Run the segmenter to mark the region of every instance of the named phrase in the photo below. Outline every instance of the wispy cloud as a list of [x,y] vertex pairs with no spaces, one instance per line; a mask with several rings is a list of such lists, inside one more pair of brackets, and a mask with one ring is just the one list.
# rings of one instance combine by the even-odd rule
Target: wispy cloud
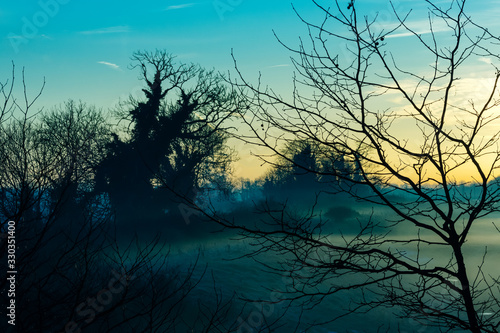
[[88,35],[101,34],[106,34],[121,33],[125,33],[130,31],[130,28],[127,26],[115,26],[111,27],[107,27],[93,30],[83,31],[79,32],[82,34]]
[[411,36],[415,35],[411,32],[406,32],[402,33],[392,34],[386,36],[386,38],[398,38]]
[[479,56],[478,61],[488,64],[492,64],[492,60],[490,58],[484,57],[480,57]]
[[[12,34],[8,34],[7,37],[9,39],[25,39],[27,38],[21,35],[18,35],[14,34],[10,33]],[[28,38],[30,39],[39,38],[52,40],[53,38],[47,35],[43,34],[39,35],[33,37]]]
[[[398,30],[403,32],[396,32],[392,34],[386,36],[386,38],[397,38],[413,36],[414,34],[421,35],[444,32],[451,30],[444,22],[440,21],[432,22],[432,31],[430,25],[429,20],[420,20],[416,21],[408,21],[404,24],[412,31],[409,31],[402,27]],[[385,27],[386,31],[391,29],[395,27],[400,23],[397,22],[392,22]]]
[[288,67],[291,65],[289,64],[280,64],[276,65],[266,67],[268,68],[275,68],[284,67]]
[[387,35],[386,38],[399,38],[413,36],[416,34],[419,35],[423,35],[427,34],[443,32],[447,30],[446,29],[442,29],[438,30],[434,29],[433,31],[428,30],[422,31],[408,32],[399,33]]
[[113,63],[108,62],[104,61],[98,61],[98,63],[106,66],[115,70],[121,70],[119,66]]
[[165,9],[167,11],[171,10],[175,10],[187,8],[192,7],[197,4],[193,3],[184,3],[186,4],[173,5],[169,6]]

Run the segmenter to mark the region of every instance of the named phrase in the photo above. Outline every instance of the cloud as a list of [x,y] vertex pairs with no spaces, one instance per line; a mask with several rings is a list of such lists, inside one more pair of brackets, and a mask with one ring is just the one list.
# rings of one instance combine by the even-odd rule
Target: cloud
[[79,32],[82,34],[88,35],[101,34],[123,33],[130,32],[130,28],[127,26],[112,26],[114,27],[109,27],[92,30],[84,31]]
[[398,38],[411,36],[415,35],[411,32],[406,32],[402,33],[392,34],[386,36],[386,38]]
[[171,10],[175,10],[187,8],[192,7],[196,4],[194,3],[187,3],[185,4],[174,5],[168,6],[165,10],[167,11]]
[[[26,37],[20,35],[12,34],[13,33],[7,35],[8,40],[9,39],[26,39]],[[31,39],[40,38],[45,39],[52,40],[53,38],[47,35],[43,34],[39,35],[37,35],[33,37],[28,38]]]
[[417,31],[413,30],[414,32],[415,33],[411,32],[407,31],[407,32],[391,34],[386,36],[386,38],[398,38],[405,37],[414,36],[415,34],[420,35],[435,33],[437,33],[447,31],[447,29],[441,28],[443,29],[439,29],[427,30]]
[[[386,38],[397,38],[413,36],[416,35],[412,32],[406,32],[402,33],[392,34],[386,36]],[[422,31],[416,31],[414,32],[418,35],[421,35],[434,33],[443,32],[447,30],[442,29],[444,30],[434,30],[431,32],[430,30]]]
[[492,60],[490,58],[484,57],[480,57],[479,56],[478,61],[491,65],[492,64]]
[[273,68],[284,67],[288,67],[291,65],[289,64],[280,64],[276,65],[266,67],[268,68]]
[[98,61],[100,62],[96,62],[98,63],[109,67],[115,70],[121,70],[119,66],[113,63],[102,61]]
[[[409,21],[405,22],[406,26],[414,32],[412,32],[407,30],[403,27],[400,28],[399,31],[404,31],[399,33],[397,32],[386,36],[386,38],[397,38],[413,36],[415,32],[418,35],[422,35],[427,34],[444,32],[451,30],[443,21],[432,22],[432,30],[431,32],[429,20],[419,20],[417,21]],[[387,31],[398,25],[398,22],[392,22],[388,27]]]

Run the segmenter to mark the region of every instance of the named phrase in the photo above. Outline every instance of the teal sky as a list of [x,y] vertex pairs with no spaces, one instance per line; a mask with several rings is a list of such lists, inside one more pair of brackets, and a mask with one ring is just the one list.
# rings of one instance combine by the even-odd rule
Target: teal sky
[[[191,2],[173,1],[126,1],[117,2],[61,0],[21,1],[4,3],[0,9],[1,52],[0,57],[0,73],[4,78],[13,60],[18,68],[24,66],[32,88],[45,77],[48,84],[41,102],[48,105],[59,103],[69,98],[80,99],[105,108],[121,96],[126,96],[140,84],[136,73],[128,69],[132,52],[139,50],[164,49],[177,56],[179,61],[199,63],[205,67],[225,71],[232,68],[231,49],[233,49],[243,70],[250,72],[267,71],[272,78],[280,77],[290,63],[288,55],[276,41],[272,29],[286,38],[301,27],[288,1],[234,0],[206,1],[195,0]],[[309,5],[304,7],[307,11],[313,8]]]
[[[311,0],[163,0],[148,0],[140,1],[123,0],[118,2],[90,0],[85,1],[69,0],[20,0],[15,1],[3,1],[0,10],[0,79],[3,83],[10,75],[12,61],[16,63],[19,78],[20,68],[25,67],[28,87],[34,94],[45,77],[46,87],[37,107],[49,108],[70,99],[81,100],[107,110],[113,107],[119,99],[139,92],[142,83],[138,80],[138,73],[128,69],[133,51],[163,49],[177,56],[179,61],[198,63],[207,68],[214,68],[223,72],[233,71],[232,48],[241,70],[254,83],[260,71],[263,75],[264,81],[276,90],[286,92],[290,86],[292,70],[290,53],[275,40],[273,30],[291,47],[299,44],[299,36],[307,37],[307,30],[292,9],[292,3],[303,16],[315,22],[320,22],[323,16]],[[467,10],[477,21],[492,29],[499,28],[500,0],[470,1]],[[409,21],[416,31],[423,33],[428,32],[425,1],[398,0],[392,2],[399,12],[412,11]],[[386,0],[356,0],[357,10],[372,17],[378,13],[382,28],[390,25],[397,21]],[[404,34],[399,34],[389,41],[392,51],[409,50],[412,55],[404,59],[411,66],[419,57],[419,53],[411,51],[412,39]],[[319,0],[327,6],[333,6],[334,0]],[[349,0],[338,1],[347,7]],[[436,4],[445,4],[450,2],[438,0]],[[436,32],[440,33],[438,25]]]
[[[306,36],[307,31],[293,11],[291,1],[237,0],[153,0],[137,1],[123,0],[119,2],[89,0],[85,1],[67,0],[21,0],[1,3],[0,11],[0,72],[1,78],[8,77],[12,60],[18,68],[25,67],[29,86],[35,89],[45,76],[47,85],[40,103],[47,107],[70,99],[81,99],[89,103],[105,108],[137,89],[140,84],[136,73],[128,69],[130,55],[137,50],[164,49],[177,56],[179,61],[198,63],[206,67],[223,71],[232,70],[231,48],[233,49],[241,69],[252,78],[256,78],[259,71],[263,73],[266,80],[275,87],[288,85],[291,71],[289,54],[276,40],[272,32],[273,28],[284,41],[293,46],[298,45],[298,36]],[[358,9],[372,15],[378,11],[381,21],[386,23],[396,20],[389,10],[387,1],[357,0]],[[481,1],[481,6],[471,0],[468,11],[482,16],[481,21],[497,24],[499,1]],[[424,1],[393,1],[400,12],[413,9],[412,20],[425,22],[425,14],[421,15],[426,6]],[[306,17],[319,21],[322,17],[311,0],[294,0],[293,5]],[[398,45],[404,46],[405,39],[403,35],[398,41]],[[324,0],[320,3],[332,5],[333,1]]]

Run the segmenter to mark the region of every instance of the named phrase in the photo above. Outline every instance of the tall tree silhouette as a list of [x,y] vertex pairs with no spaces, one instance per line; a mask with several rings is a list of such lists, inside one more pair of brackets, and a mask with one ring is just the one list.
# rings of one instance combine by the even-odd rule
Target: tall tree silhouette
[[121,139],[116,133],[112,142],[108,147],[108,156],[102,164],[98,174],[98,190],[108,194],[119,220],[134,222],[148,220],[155,223],[164,217],[165,211],[174,209],[178,201],[173,194],[178,193],[193,199],[199,187],[204,183],[209,183],[212,176],[227,172],[233,155],[225,144],[228,137],[225,131],[225,122],[238,108],[237,95],[224,85],[222,77],[214,71],[207,71],[196,65],[177,64],[174,57],[166,52],[158,50],[154,52],[137,52],[132,57],[132,69],[140,70],[140,78],[147,84],[143,91],[145,100],[137,100],[131,97],[127,102],[121,104],[119,115],[129,122],[128,139]]

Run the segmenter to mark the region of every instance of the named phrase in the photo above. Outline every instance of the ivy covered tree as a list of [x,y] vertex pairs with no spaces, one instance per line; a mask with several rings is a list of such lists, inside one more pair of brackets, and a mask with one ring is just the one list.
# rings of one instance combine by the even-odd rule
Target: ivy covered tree
[[179,201],[177,195],[194,199],[196,194],[203,185],[210,184],[222,174],[227,174],[235,154],[225,145],[228,138],[225,128],[228,119],[239,109],[237,94],[226,86],[221,75],[213,71],[206,70],[196,65],[178,64],[173,56],[165,52],[158,50],[154,52],[136,52],[132,57],[132,69],[139,70],[141,79],[145,84],[143,101],[132,97],[120,106],[118,114],[130,124],[125,131],[127,138],[123,139],[117,133],[107,150],[107,157],[100,167],[98,175],[98,190],[108,194],[118,220],[134,222],[148,220],[155,223],[163,218],[166,211],[174,211]]

